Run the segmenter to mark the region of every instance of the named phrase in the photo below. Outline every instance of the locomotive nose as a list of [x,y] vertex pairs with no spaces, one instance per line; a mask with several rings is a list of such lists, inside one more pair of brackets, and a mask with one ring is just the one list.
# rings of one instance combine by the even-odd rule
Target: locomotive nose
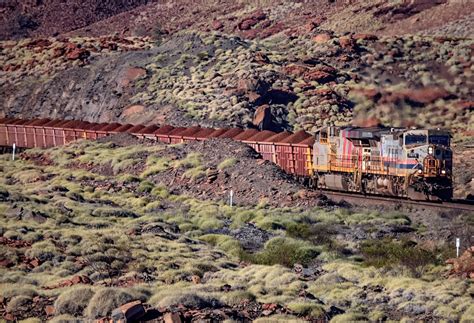
[[423,160],[423,176],[428,177],[434,177],[439,176],[443,177],[448,175],[451,163],[451,152],[450,150],[438,145],[430,145],[428,148],[428,152],[427,156]]

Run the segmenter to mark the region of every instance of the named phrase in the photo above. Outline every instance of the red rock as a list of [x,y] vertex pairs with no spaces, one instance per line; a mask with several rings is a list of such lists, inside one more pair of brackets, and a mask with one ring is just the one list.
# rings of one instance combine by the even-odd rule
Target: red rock
[[314,37],[313,36],[313,41],[315,41],[317,43],[327,43],[330,39],[331,41],[331,36],[329,34],[325,33],[320,33],[322,34],[319,34]]
[[258,52],[255,54],[254,61],[260,64],[266,64],[270,63],[270,61],[268,57],[264,54],[262,52]]
[[242,30],[248,30],[250,29],[257,24],[258,24],[259,20],[251,18],[252,19],[246,19],[239,23],[239,29]]
[[272,22],[268,20],[266,20],[262,22],[259,26],[259,28],[264,29],[270,27],[272,24]]
[[372,40],[370,41],[378,40],[378,37],[376,35],[370,34],[358,33],[353,35],[352,38],[356,40],[362,39],[363,40]]
[[6,259],[1,259],[0,262],[0,267],[10,268],[11,267],[14,265],[14,262],[10,261],[12,260]]
[[39,259],[36,258],[30,261],[30,265],[34,268],[38,267],[40,264],[40,263]]
[[380,97],[380,91],[379,91],[376,89],[353,89],[349,92],[360,94],[366,97],[372,99],[370,100],[374,100],[377,98],[375,97]]
[[194,284],[200,284],[201,282],[201,278],[199,276],[195,275],[194,275],[190,277],[192,278],[191,279]]
[[133,81],[141,77],[145,77],[147,73],[146,69],[137,67],[130,67],[125,70],[122,74],[121,78],[119,82],[122,86],[126,87],[127,86]]
[[65,46],[65,49],[68,51],[72,51],[76,49],[77,48],[79,47],[74,43],[69,43],[71,42],[67,43]]
[[112,318],[113,322],[133,322],[137,321],[147,313],[141,301],[137,301],[129,302],[112,311]]
[[54,306],[48,305],[44,308],[44,310],[47,316],[51,316],[55,313],[55,309]]
[[442,88],[436,87],[426,87],[428,88],[416,89],[411,89],[396,91],[384,96],[383,101],[391,103],[401,100],[409,100],[418,103],[423,104],[427,104],[435,101],[439,99],[445,99],[451,96],[449,92]]
[[261,21],[266,19],[266,15],[262,10],[258,10],[250,14],[241,20],[237,25],[239,30],[248,30],[250,29]]
[[270,127],[272,118],[271,109],[269,105],[263,105],[259,107],[258,107],[255,112],[254,114],[253,121],[252,120],[253,125],[257,127],[261,130],[265,130]]
[[47,39],[43,39],[39,38],[41,39],[37,39],[30,41],[27,45],[26,43],[26,47],[31,48],[39,47],[41,48],[48,47],[51,45],[51,41],[50,41]]
[[354,125],[361,127],[373,127],[377,126],[381,124],[381,121],[377,118],[366,118],[368,119],[360,118],[356,118],[353,122]]
[[182,323],[181,315],[180,314],[175,312],[176,313],[166,313],[163,318],[164,322],[165,323]]
[[218,20],[214,20],[211,25],[212,29],[215,30],[219,30],[223,28],[224,26],[222,22]]
[[335,76],[332,74],[319,69],[314,69],[316,70],[311,70],[305,73],[303,77],[306,83],[307,82],[316,81],[316,82],[321,83],[327,83],[334,80]]
[[278,304],[274,303],[266,303],[262,305],[262,309],[266,310],[270,310],[273,311],[277,309],[278,308]]
[[90,52],[87,50],[81,48],[77,48],[73,50],[66,55],[67,59],[72,60],[79,60],[77,59],[83,60],[90,56]]
[[296,77],[299,77],[306,73],[308,70],[308,68],[304,66],[292,64],[290,65],[288,65],[283,68],[283,73],[286,74]]
[[469,110],[474,109],[474,101],[461,101],[454,104],[460,109],[465,110]]
[[355,43],[353,39],[349,37],[345,36],[339,38],[339,42],[342,48],[347,49],[352,49],[355,45]]
[[54,47],[52,58],[58,58],[64,56],[66,52],[66,48],[62,47],[56,47],[55,49]]
[[310,32],[314,30],[319,24],[319,23],[315,21],[311,21],[309,22],[304,26],[304,30],[309,33]]
[[15,321],[15,316],[14,318],[13,314],[9,313],[5,313],[4,312],[3,317],[6,321]]

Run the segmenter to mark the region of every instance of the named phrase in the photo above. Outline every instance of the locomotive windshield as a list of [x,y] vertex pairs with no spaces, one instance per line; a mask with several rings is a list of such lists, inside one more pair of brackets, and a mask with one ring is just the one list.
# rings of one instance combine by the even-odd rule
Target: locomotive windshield
[[429,143],[432,144],[447,146],[449,146],[449,136],[437,135],[433,135],[429,136]]
[[405,136],[405,145],[422,145],[427,143],[427,136],[425,135],[417,135],[411,134]]

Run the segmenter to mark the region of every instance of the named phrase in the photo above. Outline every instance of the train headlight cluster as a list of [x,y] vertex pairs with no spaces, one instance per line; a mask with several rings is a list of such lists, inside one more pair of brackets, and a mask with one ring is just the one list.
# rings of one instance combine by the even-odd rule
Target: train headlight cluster
[[432,155],[433,153],[433,147],[429,146],[431,147],[428,147],[428,154]]
[[444,175],[446,174],[446,170],[441,170],[441,174]]

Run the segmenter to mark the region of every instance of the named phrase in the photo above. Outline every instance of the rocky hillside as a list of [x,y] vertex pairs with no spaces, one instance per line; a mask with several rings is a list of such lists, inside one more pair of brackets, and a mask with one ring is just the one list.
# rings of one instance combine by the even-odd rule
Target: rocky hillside
[[[419,0],[407,1],[313,1],[308,3],[271,0],[253,2],[243,1],[202,1],[193,6],[185,5],[183,1],[164,2],[127,2],[119,7],[107,2],[108,10],[91,4],[74,11],[78,19],[72,19],[77,25],[57,20],[58,35],[53,38],[47,23],[54,21],[54,5],[49,8],[47,2],[35,2],[25,6],[25,10],[45,19],[45,28],[38,27],[28,35],[43,37],[0,41],[0,116],[71,118],[104,122],[117,121],[135,123],[168,123],[178,125],[229,126],[234,125],[251,126],[255,111],[271,111],[273,127],[291,130],[304,129],[310,132],[325,124],[343,124],[441,127],[453,130],[455,141],[469,145],[474,133],[473,20],[470,15],[472,2],[450,0],[430,1]],[[5,11],[19,6],[12,5],[4,7]],[[91,7],[101,12],[93,16]]]
[[[267,0],[254,1],[242,0],[234,1],[226,0],[222,1],[202,0],[193,2],[193,6],[189,6],[186,0],[171,1],[167,0],[131,0],[109,1],[90,0],[84,1],[52,1],[32,0],[28,1],[8,0],[0,3],[0,16],[2,23],[0,31],[0,39],[9,39],[30,36],[51,36],[72,32],[77,35],[98,36],[118,32],[128,36],[142,36],[154,34],[158,31],[167,34],[186,29],[204,30],[217,29],[230,33],[236,32],[242,35],[262,37],[283,30],[287,30],[312,22],[322,23],[327,27],[337,32],[373,32],[392,35],[423,32],[434,33],[447,33],[452,36],[462,37],[472,35],[472,10],[474,5],[471,1],[453,0],[399,0],[395,1],[379,0],[333,0],[297,1]],[[240,20],[247,14],[249,7],[259,8],[272,13],[264,22],[253,18],[242,24]]]
[[[381,210],[334,206],[326,200],[316,198],[297,184],[287,179],[272,165],[255,161],[256,155],[245,145],[222,140],[213,144],[169,146],[138,140],[131,136],[118,135],[98,142],[82,141],[61,147],[27,151],[13,162],[8,154],[0,156],[0,241],[0,314],[4,320],[38,322],[90,321],[110,318],[114,308],[136,300],[147,312],[141,311],[141,321],[188,322],[202,320],[225,321],[292,322],[404,321],[449,321],[472,322],[474,315],[472,279],[474,275],[472,241],[473,220],[469,214],[415,210],[405,213],[387,207]],[[464,256],[444,263],[455,254],[452,242],[455,236],[462,239]],[[234,205],[229,207],[227,200],[230,187],[236,192]],[[215,144],[223,148],[216,153]]]
[[0,39],[15,39],[32,36],[53,36],[77,29],[84,28],[99,21],[112,17],[121,13],[141,6],[151,1],[147,0],[123,0],[105,1],[95,0],[77,1],[49,0],[45,1],[41,0],[9,0],[0,2]]

